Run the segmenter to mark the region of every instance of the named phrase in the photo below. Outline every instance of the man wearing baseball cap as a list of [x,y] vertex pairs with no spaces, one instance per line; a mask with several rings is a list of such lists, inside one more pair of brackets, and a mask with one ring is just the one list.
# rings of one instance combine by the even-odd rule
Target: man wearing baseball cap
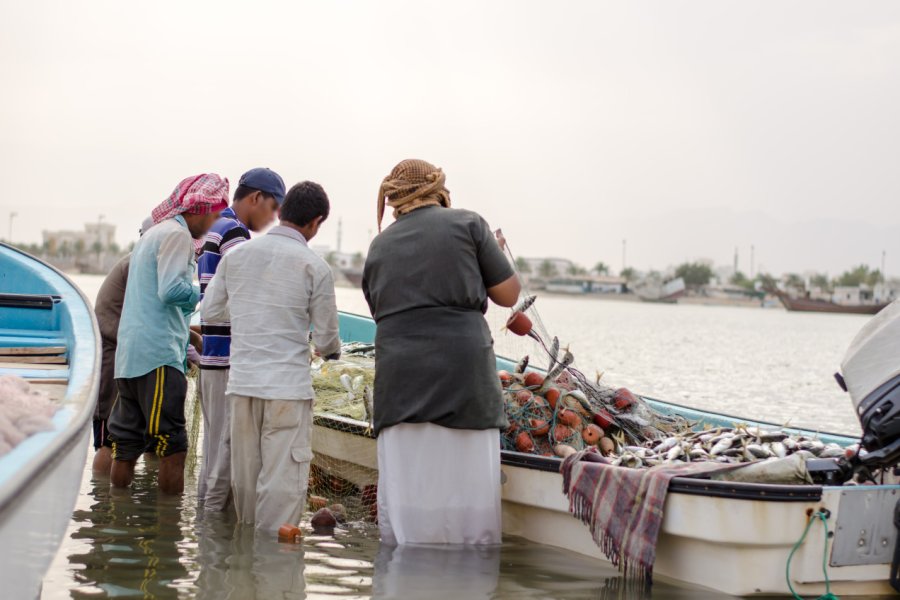
[[[223,511],[228,506],[231,488],[231,467],[230,444],[231,410],[225,394],[229,370],[230,338],[230,323],[207,322],[201,303],[201,326],[203,345],[200,361],[200,381],[201,403],[204,421],[203,459],[198,488],[198,497],[208,511]],[[250,232],[260,232],[272,224],[285,197],[285,186],[281,177],[269,168],[255,168],[243,174],[235,191],[233,205],[224,211],[206,236],[198,263],[198,272],[202,299],[208,284],[215,274],[222,257],[250,238]]]

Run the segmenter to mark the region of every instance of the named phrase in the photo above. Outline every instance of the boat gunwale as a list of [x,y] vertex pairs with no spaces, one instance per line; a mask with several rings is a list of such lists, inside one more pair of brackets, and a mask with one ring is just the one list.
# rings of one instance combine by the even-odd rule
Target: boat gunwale
[[[34,435],[51,434],[44,447],[27,457],[26,462],[18,467],[0,486],[0,515],[27,497],[22,491],[40,482],[42,475],[56,467],[71,450],[79,443],[86,432],[86,425],[93,415],[99,387],[99,378],[95,375],[99,372],[101,353],[100,334],[92,304],[82,290],[65,274],[51,265],[9,244],[0,242],[0,249],[8,250],[61,278],[77,296],[86,314],[77,315],[75,306],[68,306],[73,329],[86,317],[91,325],[93,337],[93,355],[90,368],[86,368],[80,361],[86,359],[87,350],[74,345],[70,348],[69,379],[65,396],[56,415],[68,408],[73,412],[61,428]],[[77,382],[77,375],[82,372],[86,374],[82,382]],[[2,458],[9,457],[15,449]],[[77,387],[73,389],[73,378]]]

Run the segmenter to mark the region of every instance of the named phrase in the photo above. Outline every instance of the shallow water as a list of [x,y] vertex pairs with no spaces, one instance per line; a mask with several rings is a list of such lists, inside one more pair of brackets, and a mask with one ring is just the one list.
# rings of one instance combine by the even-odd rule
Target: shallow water
[[[140,463],[132,491],[113,493],[105,479],[93,479],[87,464],[81,491],[65,540],[44,581],[43,599],[120,597],[125,598],[557,598],[561,599],[718,598],[723,596],[656,582],[650,594],[621,579],[614,569],[572,553],[509,537],[500,548],[463,551],[379,548],[376,529],[360,522],[338,530],[334,537],[310,535],[297,547],[259,539],[217,515],[206,515],[196,508],[195,480],[188,475],[185,496],[177,499],[156,496],[154,463]],[[576,353],[578,366],[587,373],[605,369],[604,380],[656,397],[701,408],[836,431],[853,432],[858,429],[849,400],[830,378],[854,334],[865,322],[865,317],[787,313],[777,309],[642,304],[549,296],[538,301],[544,321]],[[366,306],[358,290],[338,289],[339,309],[365,314]],[[516,337],[497,333],[498,353],[517,356],[528,348]],[[76,282],[93,298],[102,278],[76,277]],[[502,318],[502,311],[492,311],[490,321]]]

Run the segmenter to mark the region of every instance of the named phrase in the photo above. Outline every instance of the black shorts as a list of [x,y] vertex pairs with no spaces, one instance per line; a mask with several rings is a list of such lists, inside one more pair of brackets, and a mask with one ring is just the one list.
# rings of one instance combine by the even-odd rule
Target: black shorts
[[187,436],[185,427],[184,406],[187,389],[186,376],[179,370],[166,365],[140,377],[124,379],[116,379],[119,395],[112,409],[108,422],[109,438],[112,442],[113,458],[117,460],[135,460],[149,447],[155,446],[157,455],[163,457],[187,450]]
[[94,449],[99,450],[101,446],[106,447],[112,447],[112,443],[109,439],[108,425],[107,420],[95,419],[93,421],[93,429]]

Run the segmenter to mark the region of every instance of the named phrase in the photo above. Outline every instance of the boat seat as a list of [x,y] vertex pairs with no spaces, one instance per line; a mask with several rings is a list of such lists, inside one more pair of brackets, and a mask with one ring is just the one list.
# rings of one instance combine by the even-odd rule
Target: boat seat
[[68,380],[68,349],[65,340],[59,331],[8,329],[0,329],[0,375],[15,375],[30,380],[64,382]]

